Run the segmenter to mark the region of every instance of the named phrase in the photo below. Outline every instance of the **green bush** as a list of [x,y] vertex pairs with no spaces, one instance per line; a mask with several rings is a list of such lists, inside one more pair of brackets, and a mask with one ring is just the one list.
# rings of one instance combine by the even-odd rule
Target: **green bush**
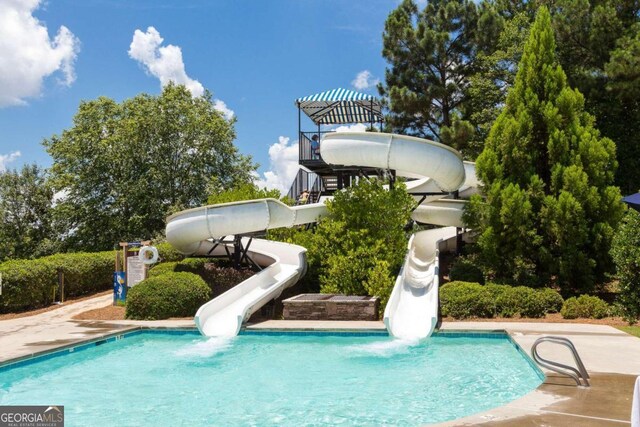
[[159,257],[162,262],[171,262],[180,261],[184,259],[184,255],[179,252],[170,244],[165,242],[155,245],[159,253]]
[[174,272],[148,278],[138,284],[129,290],[126,303],[126,317],[130,319],[147,320],[157,320],[175,317],[187,317],[194,316],[199,307],[210,299],[211,293],[209,287],[202,278],[195,274],[184,272]]
[[640,213],[630,208],[614,236],[612,247],[610,253],[616,265],[616,269],[619,280],[619,293],[616,300],[616,304],[625,320],[630,324],[634,324],[640,317]]
[[164,262],[155,265],[148,270],[147,277],[154,277],[168,273],[176,272],[174,271],[179,262]]
[[458,258],[450,268],[449,277],[451,281],[474,282],[485,285],[485,280],[484,275],[481,269],[471,260],[467,258]]
[[503,285],[488,283],[484,286],[477,283],[461,282],[449,282],[440,289],[440,299],[443,315],[456,318],[477,317],[512,317],[517,316],[533,318],[543,317],[546,313],[557,312],[562,305],[562,297],[555,291],[551,289],[535,289],[523,286],[513,287],[509,285]]
[[186,272],[196,274],[201,277],[210,288],[214,297],[238,284],[255,274],[252,270],[245,268],[238,270],[231,267],[218,266],[219,260],[211,258],[186,258],[178,262],[171,262],[161,263],[151,268],[148,273],[148,277],[155,277],[174,272]]
[[598,297],[586,295],[582,295],[578,297],[572,297],[564,301],[561,311],[561,315],[566,319],[585,318],[591,318],[600,319],[609,315],[609,307],[607,303]]
[[384,309],[390,297],[393,287],[395,278],[390,271],[388,262],[382,260],[378,260],[369,274],[369,276],[364,285],[366,290],[369,295],[378,296],[380,303],[379,308],[381,316],[384,312]]
[[206,264],[215,262],[215,260],[208,258],[185,258],[176,264],[175,271],[178,272],[188,272],[196,274],[200,274],[204,272]]
[[111,289],[114,266],[114,252],[110,251],[92,253],[76,253],[58,254],[41,258],[28,260],[12,260],[0,264],[0,274],[2,274],[3,290],[0,300],[0,313],[15,312],[44,307],[54,302],[54,291],[57,287],[59,270],[63,271],[65,280],[64,297],[69,298]]
[[560,293],[553,289],[547,288],[544,288],[537,290],[539,297],[544,301],[544,305],[547,313],[559,313],[563,306],[564,300]]
[[440,287],[440,299],[442,315],[462,319],[472,317],[493,317],[494,311],[494,302],[490,293],[486,288],[478,283],[464,282],[450,282]]

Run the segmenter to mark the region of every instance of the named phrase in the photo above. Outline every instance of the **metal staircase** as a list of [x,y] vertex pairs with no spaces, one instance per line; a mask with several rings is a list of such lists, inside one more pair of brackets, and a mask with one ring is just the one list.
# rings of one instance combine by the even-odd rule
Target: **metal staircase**
[[[550,370],[560,374],[571,378],[575,381],[577,386],[590,387],[589,379],[590,377],[573,343],[567,338],[555,336],[544,336],[536,340],[532,346],[531,351],[532,357],[537,364]],[[546,359],[540,356],[538,352],[538,346],[544,342],[548,342],[565,346],[570,350],[575,361],[576,367],[569,366],[564,364]]]

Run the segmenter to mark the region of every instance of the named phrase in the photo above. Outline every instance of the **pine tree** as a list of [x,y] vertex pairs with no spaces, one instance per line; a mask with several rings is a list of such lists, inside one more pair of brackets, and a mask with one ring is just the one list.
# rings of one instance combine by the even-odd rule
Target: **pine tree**
[[434,139],[463,151],[467,157],[474,157],[474,153],[467,153],[470,142],[474,139],[475,123],[468,121],[472,113],[466,103],[470,77],[478,70],[477,63],[478,52],[491,50],[500,32],[502,22],[491,6],[478,6],[471,0],[429,0],[421,12],[412,0],[405,0],[386,20],[383,36],[383,55],[390,65],[385,74],[386,85],[379,85],[380,94],[384,96],[390,111],[387,123],[392,131]]
[[623,213],[619,190],[612,185],[617,165],[613,140],[601,137],[594,125],[594,117],[584,111],[584,99],[580,92],[568,86],[566,76],[555,56],[556,47],[549,12],[545,7],[539,9],[525,46],[514,84],[508,93],[505,107],[492,128],[476,165],[479,176],[484,185],[483,195],[472,198],[465,214],[466,222],[479,233],[478,246],[486,269],[497,279],[507,282],[534,285],[548,284],[553,279],[567,293],[590,289],[612,266],[608,253],[615,227]]

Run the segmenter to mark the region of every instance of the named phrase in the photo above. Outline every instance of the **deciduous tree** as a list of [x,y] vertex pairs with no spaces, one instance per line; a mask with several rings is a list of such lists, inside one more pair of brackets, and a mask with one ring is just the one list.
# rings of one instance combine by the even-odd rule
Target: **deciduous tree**
[[233,144],[235,136],[233,121],[228,121],[214,107],[210,93],[194,98],[185,87],[170,84],[157,96],[142,94],[119,103],[104,96],[95,100],[82,102],[74,119],[72,127],[45,140],[44,145],[53,159],[52,176],[56,189],[64,190],[68,196],[56,207],[58,215],[66,221],[67,235],[65,241],[70,249],[106,249],[122,239],[150,238],[163,231],[167,214],[179,209],[194,207],[205,203],[213,187],[228,188],[239,182],[251,182],[251,173],[255,168],[249,157],[242,156]]
[[55,250],[55,236],[53,231],[51,209],[54,193],[43,170],[35,165],[26,165],[20,170],[10,170],[0,174],[0,260],[22,258],[32,258],[49,254]]

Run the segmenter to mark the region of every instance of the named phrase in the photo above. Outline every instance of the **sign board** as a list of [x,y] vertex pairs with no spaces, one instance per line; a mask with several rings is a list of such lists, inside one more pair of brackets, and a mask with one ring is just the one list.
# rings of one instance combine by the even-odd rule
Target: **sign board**
[[114,305],[121,306],[125,305],[127,289],[125,282],[125,273],[121,271],[117,271],[119,272],[114,272],[113,278],[114,300]]
[[134,286],[138,283],[145,279],[145,264],[141,261],[139,259],[137,255],[133,256],[127,257],[127,263],[126,268],[127,278],[126,283],[129,288]]

